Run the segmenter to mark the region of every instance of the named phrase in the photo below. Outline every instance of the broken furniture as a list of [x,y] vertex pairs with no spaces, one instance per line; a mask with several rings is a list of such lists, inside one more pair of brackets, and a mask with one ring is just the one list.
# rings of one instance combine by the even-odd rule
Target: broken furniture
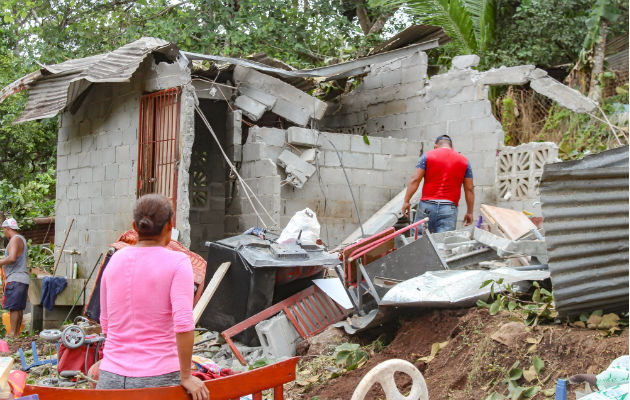
[[[220,263],[231,262],[231,266],[219,285],[215,294],[203,313],[199,321],[200,326],[212,331],[224,331],[253,316],[274,304],[312,285],[311,279],[322,276],[324,267],[336,265],[339,261],[336,255],[328,253],[323,246],[297,243],[279,244],[267,239],[262,239],[253,235],[240,235],[207,243],[210,266],[206,279],[207,283],[214,273],[212,267],[216,268]],[[257,344],[258,338],[253,328],[239,335],[238,341],[248,345]],[[267,233],[268,238],[274,236]]]
[[[446,269],[448,268],[438,253],[430,236],[427,232],[414,241],[397,249],[392,247],[384,249],[383,245],[413,229],[417,230],[429,220],[425,218],[397,231],[391,228],[349,247],[343,251],[344,257],[344,269],[337,267],[337,273],[347,289],[347,293],[356,312],[360,315],[364,315],[367,310],[364,307],[364,295],[369,294],[378,306],[383,295],[395,284],[422,274],[426,271]],[[377,258],[365,265],[368,253]],[[353,265],[356,261],[356,274],[347,277],[353,270]],[[349,252],[348,257],[344,255]],[[381,254],[377,256],[379,250]]]
[[[295,372],[298,356],[274,364],[238,374],[203,382],[212,395],[212,400],[229,400],[251,395],[254,400],[262,400],[262,391],[273,389],[273,399],[280,400],[284,398],[283,385],[294,380],[296,376]],[[190,400],[190,396],[181,385],[155,388],[112,390],[84,389],[61,388],[30,385],[26,385],[24,395],[38,394],[42,400],[126,400],[130,399],[137,400]]]
[[[409,400],[429,400],[429,394],[425,379],[420,371],[411,363],[405,360],[399,359],[391,359],[380,363],[369,371],[360,381],[352,396],[351,400],[363,400],[367,398],[368,394],[373,386],[378,383],[384,391],[386,399],[398,399],[403,398]],[[406,395],[403,396],[396,384],[395,377],[395,373],[403,373],[411,378],[411,387]]]
[[346,316],[346,311],[324,293],[316,285],[312,285],[306,289],[256,314],[220,333],[228,344],[234,354],[242,365],[247,365],[245,360],[233,342],[232,337],[268,318],[282,311],[302,338],[305,339],[323,331],[330,325],[339,321]]
[[481,212],[486,221],[503,233],[508,239],[517,240],[527,235],[531,232],[536,230],[538,228],[523,213],[518,211],[482,204],[480,207]]
[[[34,340],[31,344],[31,348],[33,357],[33,363],[29,364],[26,363],[26,359],[24,354],[24,350],[20,347],[18,351],[20,358],[22,369],[23,371],[27,371],[32,368],[38,366],[46,364],[57,365],[57,359],[48,359],[40,360],[38,354],[36,343]],[[57,353],[59,353],[59,346],[57,343]]]

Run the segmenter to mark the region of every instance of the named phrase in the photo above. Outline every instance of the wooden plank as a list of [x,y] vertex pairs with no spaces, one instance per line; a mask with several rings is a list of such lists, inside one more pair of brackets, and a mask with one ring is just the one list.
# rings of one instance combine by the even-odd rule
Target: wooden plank
[[218,267],[208,285],[204,291],[200,299],[194,308],[193,312],[194,324],[196,325],[208,304],[209,303],[228,270],[232,262],[225,262]]
[[[285,383],[295,380],[295,369],[299,357],[294,357],[274,364],[234,375],[204,382],[209,391],[211,400],[225,400],[237,398],[264,390],[274,388],[274,392]],[[168,400],[190,400],[190,397],[181,386],[173,386],[156,388],[111,390],[82,389],[47,387],[30,385],[26,385],[24,396],[32,394],[38,394],[40,400]]]
[[491,225],[496,226],[505,237],[512,240],[517,240],[524,236],[536,228],[529,218],[521,212],[513,210],[482,204],[480,208],[483,216]]

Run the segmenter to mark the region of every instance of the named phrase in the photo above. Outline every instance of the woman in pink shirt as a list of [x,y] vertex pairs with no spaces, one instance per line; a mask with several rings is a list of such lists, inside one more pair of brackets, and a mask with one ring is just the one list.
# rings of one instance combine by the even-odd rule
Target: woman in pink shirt
[[181,384],[191,395],[194,400],[204,400],[209,398],[208,390],[202,382],[191,374],[191,361],[194,338],[194,325],[192,311],[194,285],[191,262],[186,254],[166,249],[171,237],[173,211],[169,200],[162,195],[150,194],[138,199],[134,208],[133,228],[138,232],[139,238],[137,245],[119,250],[112,256],[102,277],[100,291],[101,312],[100,319],[102,330],[107,336],[97,389],[129,389],[166,386]]

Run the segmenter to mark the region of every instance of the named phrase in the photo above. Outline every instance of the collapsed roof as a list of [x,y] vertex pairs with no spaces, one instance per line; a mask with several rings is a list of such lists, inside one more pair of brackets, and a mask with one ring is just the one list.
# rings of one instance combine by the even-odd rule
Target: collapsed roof
[[370,65],[382,62],[421,50],[426,50],[440,46],[437,38],[421,43],[376,54],[348,62],[313,69],[299,70],[289,70],[268,65],[258,61],[227,57],[200,54],[182,51],[175,45],[161,39],[149,37],[144,37],[110,52],[78,59],[71,60],[58,64],[46,66],[19,79],[8,85],[0,91],[0,102],[12,95],[28,89],[30,93],[26,108],[22,114],[14,123],[53,117],[79,99],[93,83],[112,82],[128,82],[141,63],[149,54],[156,53],[160,54],[170,61],[208,60],[214,62],[250,68],[269,75],[274,75],[292,84],[296,84],[296,78],[317,78],[325,80],[334,80],[366,73],[370,71]]

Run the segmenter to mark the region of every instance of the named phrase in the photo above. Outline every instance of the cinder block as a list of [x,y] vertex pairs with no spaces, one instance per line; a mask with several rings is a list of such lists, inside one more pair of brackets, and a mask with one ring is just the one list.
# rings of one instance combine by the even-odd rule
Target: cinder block
[[118,165],[116,164],[110,164],[105,166],[105,180],[116,180],[118,177]]
[[381,186],[387,178],[383,172],[374,170],[352,169],[348,169],[347,172],[352,183],[354,185]]
[[92,180],[96,182],[104,181],[105,177],[105,167],[101,165],[96,165],[92,170]]
[[241,171],[240,172],[243,178],[250,178],[266,176],[271,176],[278,175],[278,168],[276,164],[270,159],[263,159],[250,162],[244,162],[241,167]]
[[340,151],[338,156],[337,152],[333,151],[325,151],[324,154],[323,161],[324,159],[323,165],[327,167],[338,167],[342,164],[341,163],[339,159],[339,156],[343,157],[344,153]]
[[386,138],[381,140],[381,153],[391,155],[405,155],[407,151],[406,149],[408,144],[407,140],[394,139]]
[[[350,151],[350,141],[351,135],[334,133],[323,132],[321,135],[320,142],[319,142],[321,149],[334,151],[335,146],[338,151]],[[330,142],[334,143],[334,146]]]
[[376,137],[368,137],[370,144],[367,144],[363,136],[355,135],[351,135],[351,152],[368,153],[381,153],[381,139]]
[[234,102],[235,106],[243,111],[243,114],[252,120],[257,121],[264,113],[268,109],[265,105],[245,95],[241,95],[236,98]]
[[472,134],[476,134],[491,133],[497,130],[501,130],[501,126],[499,122],[492,116],[487,116],[485,117],[472,119],[471,132]]
[[315,172],[315,167],[303,160],[298,156],[288,150],[284,150],[278,157],[278,164],[285,169],[287,176],[285,180],[290,184],[301,189],[304,184]]
[[452,60],[452,68],[457,70],[461,70],[477,66],[479,63],[480,59],[479,55],[471,54],[469,55],[465,55],[455,56]]
[[78,177],[78,181],[82,183],[87,183],[92,182],[92,168],[87,167],[83,167],[76,170]]
[[382,87],[388,87],[402,83],[402,64],[398,68],[388,71],[380,73],[379,75],[382,81]]
[[263,141],[265,144],[275,146],[282,147],[285,145],[287,132],[281,129],[264,127],[259,127],[255,126],[255,127],[250,128],[249,135],[247,142],[259,141]]
[[374,163],[373,168],[376,170],[389,170],[389,162],[391,158],[391,156],[386,154],[375,154],[374,157]]
[[364,153],[360,153],[344,152],[342,156],[343,164],[347,168],[370,169],[373,167],[373,158],[372,154]]
[[125,164],[130,163],[131,159],[130,154],[130,146],[128,145],[122,145],[117,147],[116,146],[115,155],[115,162],[119,164]]
[[295,127],[290,127],[287,131],[288,142],[294,145],[300,146],[311,147],[316,147],[318,144],[319,131],[305,128]]
[[260,160],[265,158],[265,143],[246,143],[243,147],[243,162],[254,161]]

